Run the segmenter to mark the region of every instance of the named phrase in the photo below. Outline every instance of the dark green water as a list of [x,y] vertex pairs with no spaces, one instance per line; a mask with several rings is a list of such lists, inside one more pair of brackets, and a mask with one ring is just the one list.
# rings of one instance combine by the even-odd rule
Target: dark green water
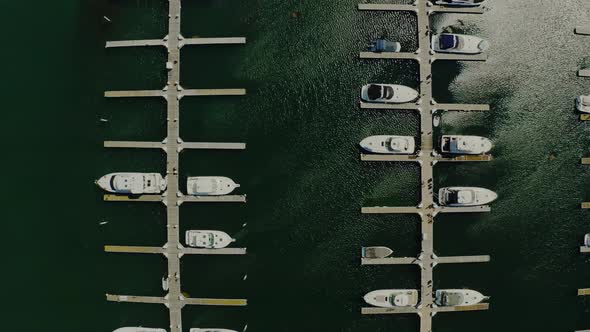
[[[419,123],[415,113],[367,111],[358,108],[358,88],[370,80],[417,86],[417,65],[410,62],[357,60],[357,53],[368,41],[382,34],[401,41],[404,48],[415,49],[417,42],[413,31],[416,19],[411,14],[357,12],[356,1],[189,0],[183,1],[183,36],[247,36],[247,46],[185,47],[182,53],[182,85],[186,88],[247,87],[246,98],[183,99],[181,103],[181,135],[185,141],[245,141],[249,148],[243,152],[184,151],[181,157],[181,176],[224,174],[237,180],[248,195],[247,205],[182,205],[181,229],[210,228],[227,231],[238,239],[237,245],[248,247],[248,257],[183,257],[183,288],[193,297],[247,297],[248,308],[184,308],[184,327],[215,326],[254,331],[417,331],[418,319],[413,316],[361,317],[361,295],[375,288],[418,287],[418,270],[413,267],[360,267],[359,253],[361,245],[387,245],[403,256],[419,253],[419,223],[415,216],[361,216],[360,206],[418,204],[419,168],[409,164],[359,162],[357,142],[367,135],[385,133],[417,135]],[[103,150],[103,140],[161,140],[165,135],[165,104],[158,100],[104,100],[103,90],[161,88],[165,83],[165,51],[155,48],[103,50],[105,40],[163,37],[167,28],[167,1],[150,0],[64,0],[53,3],[0,1],[0,8],[5,14],[4,89],[5,204],[5,260],[7,331],[110,331],[124,325],[168,327],[168,315],[164,306],[106,303],[104,293],[159,295],[166,262],[159,256],[104,254],[103,244],[160,245],[165,241],[165,209],[157,204],[105,204],[92,180],[105,173],[124,170],[164,172],[165,157],[160,151]],[[447,27],[488,38],[492,45],[487,63],[436,63],[434,72],[437,101],[491,103],[493,111],[486,114],[451,113],[443,116],[443,132],[487,135],[495,140],[494,163],[436,166],[436,185],[478,185],[495,190],[501,195],[489,215],[440,215],[435,226],[435,248],[438,255],[491,254],[492,263],[438,266],[435,271],[435,288],[470,287],[492,296],[490,311],[437,315],[434,320],[435,331],[568,331],[590,328],[590,303],[575,296],[577,288],[588,287],[589,263],[577,250],[584,233],[588,232],[588,212],[579,210],[579,202],[590,199],[590,168],[579,165],[579,158],[587,155],[589,126],[575,120],[573,97],[588,92],[588,80],[575,77],[575,71],[587,62],[588,40],[573,35],[573,26],[589,22],[590,3],[582,0],[552,1],[489,0],[491,10],[483,16],[436,16],[433,21],[438,29]],[[104,23],[102,15],[110,16],[112,23]]]

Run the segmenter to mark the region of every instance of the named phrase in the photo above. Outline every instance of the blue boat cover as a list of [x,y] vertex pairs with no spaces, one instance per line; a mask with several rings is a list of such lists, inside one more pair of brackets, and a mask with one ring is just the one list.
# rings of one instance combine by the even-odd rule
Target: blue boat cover
[[382,52],[387,50],[388,41],[387,43],[387,41],[383,39],[380,39],[376,41],[376,46],[375,44],[376,51],[378,51]]
[[439,47],[442,49],[448,49],[455,48],[458,44],[458,37],[453,35],[446,34],[442,34],[439,38]]

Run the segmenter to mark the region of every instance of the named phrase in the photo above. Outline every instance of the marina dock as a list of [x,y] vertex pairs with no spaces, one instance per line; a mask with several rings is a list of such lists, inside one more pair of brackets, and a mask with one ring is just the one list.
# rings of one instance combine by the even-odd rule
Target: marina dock
[[247,306],[247,300],[241,299],[186,298],[182,295],[180,261],[184,254],[213,255],[246,255],[246,248],[206,249],[186,248],[181,245],[179,207],[183,202],[194,203],[246,203],[246,195],[216,196],[187,196],[181,193],[179,181],[179,153],[185,149],[206,149],[243,150],[247,146],[243,143],[184,142],[180,137],[179,126],[180,118],[179,101],[184,97],[221,96],[241,96],[246,94],[246,90],[237,88],[221,89],[184,89],[180,84],[180,51],[183,46],[194,45],[244,44],[247,40],[243,37],[211,38],[184,38],[181,34],[181,0],[169,0],[168,8],[169,12],[168,33],[164,39],[144,40],[110,41],[106,43],[106,48],[132,47],[164,47],[168,50],[167,69],[167,84],[162,90],[106,91],[104,97],[111,98],[156,97],[165,99],[167,104],[167,136],[162,142],[112,141],[103,142],[106,148],[164,149],[166,157],[167,192],[161,195],[144,195],[134,196],[104,195],[104,201],[133,202],[162,202],[166,208],[167,232],[167,243],[160,247],[105,246],[105,251],[115,253],[150,254],[162,254],[167,258],[168,292],[165,297],[157,297],[107,294],[107,300],[117,302],[150,303],[165,305],[169,309],[170,332],[182,332],[182,308],[186,305],[219,306]]
[[438,263],[472,263],[489,261],[489,256],[437,257],[434,252],[433,229],[434,218],[439,213],[470,213],[489,212],[490,208],[485,206],[458,208],[436,206],[432,186],[434,165],[440,161],[490,161],[492,156],[459,159],[436,156],[434,148],[433,123],[433,113],[437,111],[489,111],[489,105],[465,104],[439,104],[434,101],[432,90],[432,64],[437,60],[472,61],[484,61],[487,57],[483,55],[443,55],[430,52],[430,41],[431,33],[430,14],[442,13],[483,14],[484,8],[445,7],[434,5],[429,0],[416,0],[413,5],[384,4],[359,4],[358,9],[362,11],[409,11],[417,14],[417,31],[419,42],[418,50],[413,53],[384,54],[380,53],[372,54],[365,52],[360,53],[360,58],[369,59],[377,58],[414,60],[420,64],[420,96],[418,102],[398,105],[369,103],[361,102],[360,107],[364,109],[395,110],[413,110],[418,112],[420,116],[421,153],[413,156],[377,156],[361,155],[363,161],[410,161],[419,163],[421,171],[421,203],[414,207],[363,207],[361,213],[419,214],[422,235],[421,252],[417,258],[386,258],[377,260],[363,259],[360,263],[364,265],[387,264],[416,264],[420,266],[420,300],[417,308],[362,308],[361,314],[418,314],[420,318],[420,332],[432,332],[433,316],[438,312],[487,310],[489,305],[485,303],[464,307],[438,307],[434,304],[433,269]]

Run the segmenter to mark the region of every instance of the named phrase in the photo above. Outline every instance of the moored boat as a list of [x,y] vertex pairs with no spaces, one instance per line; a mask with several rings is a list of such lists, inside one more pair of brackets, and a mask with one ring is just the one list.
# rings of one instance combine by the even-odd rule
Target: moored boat
[[464,289],[441,289],[435,291],[435,304],[439,306],[465,306],[477,304],[487,299],[487,297],[478,292],[474,290]]
[[232,192],[236,188],[240,187],[240,185],[235,183],[233,180],[227,177],[217,176],[201,176],[197,177],[189,177],[187,180],[187,192],[189,195],[202,196],[215,196],[226,195]]
[[441,153],[449,154],[470,155],[476,155],[488,153],[492,148],[492,143],[488,138],[477,136],[455,135],[443,135],[441,138]]
[[489,43],[481,38],[473,36],[449,33],[442,33],[437,35],[433,35],[431,41],[431,48],[434,52],[445,53],[470,54],[478,54],[486,51],[489,47]]
[[383,246],[375,246],[371,247],[362,247],[362,257],[365,258],[385,258],[389,256],[393,253],[393,250],[387,247]]
[[165,191],[168,182],[158,173],[145,173],[123,172],[111,173],[103,176],[95,182],[101,188],[106,191],[119,194],[156,194]]
[[191,332],[237,332],[237,331],[229,329],[217,328],[192,328],[188,331]]
[[415,151],[415,141],[414,137],[408,136],[379,135],[378,135],[374,136],[370,136],[364,139],[360,143],[361,147],[368,152],[383,154],[413,154]]
[[590,95],[581,95],[576,98],[576,108],[579,112],[586,113],[590,113]]
[[477,7],[482,5],[486,0],[438,0],[434,3],[442,6],[457,7]]
[[496,193],[488,189],[475,187],[444,187],[439,190],[438,198],[439,204],[443,206],[458,207],[473,206],[484,205],[492,202],[498,197]]
[[364,296],[364,300],[367,304],[378,307],[390,308],[395,307],[409,307],[416,306],[418,302],[418,291],[414,289],[383,289],[369,292]]
[[137,327],[122,327],[112,331],[115,332],[167,332],[165,329],[157,328]]
[[589,247],[590,247],[590,233],[586,233],[588,234],[585,234],[584,239],[584,246]]
[[377,53],[386,52],[399,52],[401,49],[401,44],[398,42],[394,42],[383,39],[378,39],[373,43],[368,46],[369,51]]
[[185,234],[185,241],[187,245],[191,247],[202,248],[215,249],[224,248],[236,240],[232,238],[226,233],[221,231],[207,230],[188,230]]
[[361,99],[367,102],[382,103],[405,103],[413,101],[417,99],[419,95],[418,91],[406,86],[400,85],[388,84],[372,83],[363,86],[361,90]]

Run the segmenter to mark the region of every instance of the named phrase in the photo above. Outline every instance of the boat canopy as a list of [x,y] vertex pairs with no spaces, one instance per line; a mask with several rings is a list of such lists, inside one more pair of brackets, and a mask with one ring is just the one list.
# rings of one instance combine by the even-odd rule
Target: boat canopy
[[590,96],[580,96],[580,103],[584,106],[590,106]]
[[409,148],[409,143],[407,139],[403,138],[392,138],[390,142],[390,147],[392,150],[399,151],[407,151]]
[[391,52],[395,52],[397,49],[397,45],[395,42],[391,42],[387,40],[383,39],[378,39],[374,44],[372,49],[376,52],[384,52],[388,51]]
[[456,306],[462,304],[464,300],[464,298],[462,294],[453,292],[453,293],[448,292],[444,292],[441,297],[440,302],[441,305],[446,306]]
[[410,305],[410,298],[408,295],[404,294],[398,294],[400,295],[395,295],[391,296],[390,301],[392,305],[399,306],[406,306]]
[[449,49],[456,48],[458,45],[459,39],[457,36],[449,34],[441,34],[439,38],[439,47],[444,50]]

